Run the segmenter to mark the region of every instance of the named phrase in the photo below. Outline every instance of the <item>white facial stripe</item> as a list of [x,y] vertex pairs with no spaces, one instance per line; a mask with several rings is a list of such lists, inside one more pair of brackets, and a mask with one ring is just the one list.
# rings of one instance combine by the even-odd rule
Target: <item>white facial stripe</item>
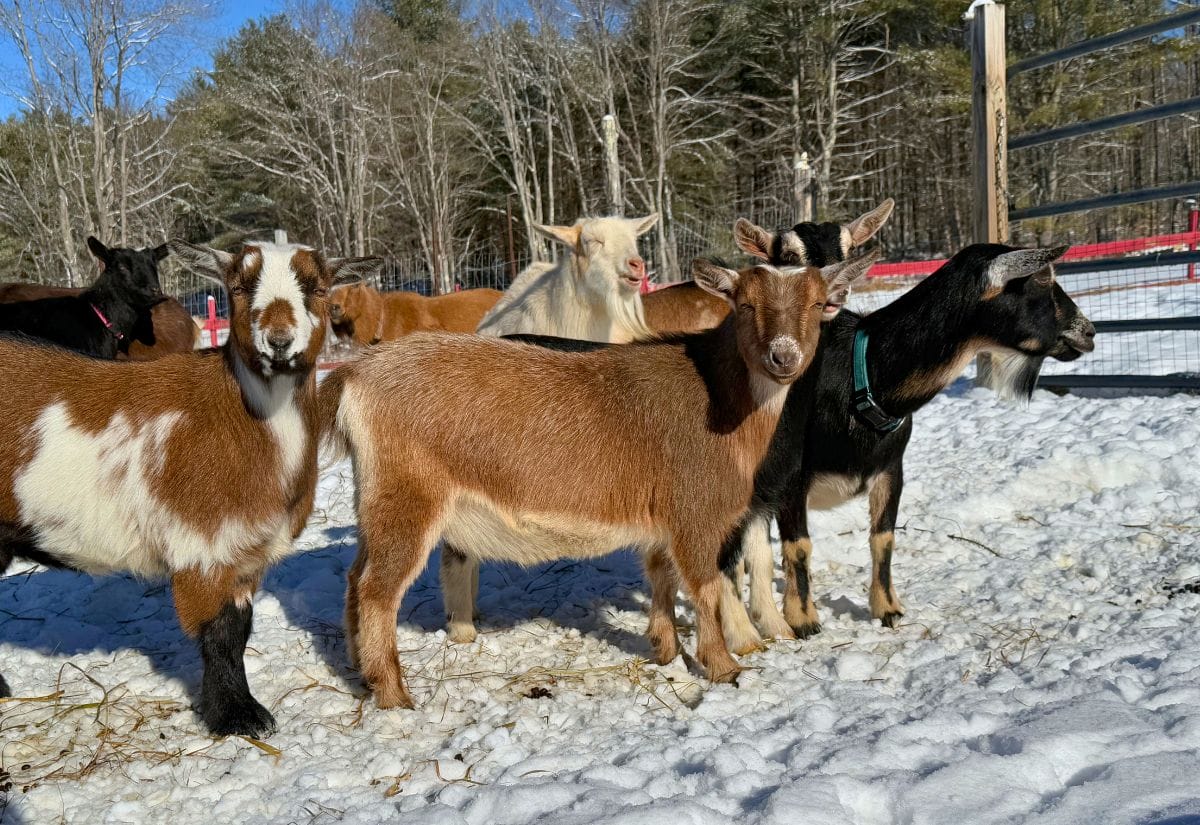
[[[293,340],[287,351],[289,358],[306,350],[313,331],[318,326],[319,318],[307,311],[302,290],[292,263],[295,251],[308,248],[297,245],[280,245],[264,243],[255,247],[252,253],[260,255],[262,263],[258,282],[254,292],[251,308],[262,312],[275,300],[283,300],[291,306],[295,322]],[[267,339],[267,333],[254,321],[251,326],[252,339],[257,350],[268,357],[273,356],[273,351]]]

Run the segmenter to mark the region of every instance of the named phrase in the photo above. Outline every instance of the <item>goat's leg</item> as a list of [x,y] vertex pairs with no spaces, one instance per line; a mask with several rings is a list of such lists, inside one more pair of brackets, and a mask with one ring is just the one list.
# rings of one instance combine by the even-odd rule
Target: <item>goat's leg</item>
[[359,583],[366,561],[366,554],[360,550],[348,571],[347,578],[347,587],[344,610],[344,631],[348,657],[351,664],[356,670],[360,667],[358,651],[359,623]]
[[471,643],[477,635],[473,620],[478,578],[479,562],[448,543],[443,543],[440,571],[441,586],[448,625],[448,637],[454,643]]
[[769,517],[760,517],[752,520],[748,526],[743,542],[745,563],[747,568],[750,588],[750,616],[754,624],[765,637],[781,639],[796,639],[795,634],[774,601],[774,559],[769,540]]
[[388,495],[370,495],[360,491],[359,526],[359,556],[365,559],[360,568],[355,599],[357,610],[357,656],[361,673],[374,694],[379,708],[415,707],[406,686],[396,644],[396,620],[402,597],[424,566],[438,539],[438,507],[433,500],[421,497],[414,484],[405,489],[389,491]]
[[891,568],[894,545],[894,533],[903,481],[902,465],[898,463],[872,478],[869,493],[869,504],[871,524],[869,541],[872,559],[872,574],[869,590],[869,603],[872,616],[880,620],[884,627],[894,628],[904,612],[892,580]]
[[215,735],[241,735],[260,738],[270,735],[277,728],[273,716],[250,693],[244,666],[244,653],[252,627],[252,599],[258,583],[258,574],[250,574],[225,566],[209,570],[194,568],[176,573],[172,578],[173,594],[178,617],[185,632],[198,640],[204,666],[199,712],[209,730]]
[[709,547],[700,540],[672,541],[671,551],[678,570],[687,588],[695,609],[697,638],[697,659],[704,668],[710,681],[731,683],[735,681],[741,669],[727,647],[721,629],[721,595],[724,577],[717,563],[720,548],[716,546]]
[[651,602],[647,635],[654,650],[655,660],[661,666],[674,660],[678,654],[679,645],[675,622],[676,592],[678,588],[678,577],[669,553],[663,548],[656,548],[646,552],[645,567],[651,590]]
[[810,563],[812,551],[812,545],[807,526],[807,487],[802,485],[780,511],[777,519],[782,542],[785,583],[783,616],[798,638],[805,639],[821,631],[820,622],[811,593]]
[[[720,600],[720,613],[723,634],[727,644],[737,655],[743,655],[762,648],[762,640],[751,621],[741,597],[741,584],[743,565],[742,559],[746,527],[744,523],[726,539],[721,556],[725,567]],[[752,516],[751,521],[759,520]]]

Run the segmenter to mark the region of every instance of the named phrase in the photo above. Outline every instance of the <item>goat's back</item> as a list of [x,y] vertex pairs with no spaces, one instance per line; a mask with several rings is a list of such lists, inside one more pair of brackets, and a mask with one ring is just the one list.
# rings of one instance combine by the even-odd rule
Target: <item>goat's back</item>
[[515,333],[559,334],[541,329],[554,323],[551,314],[552,292],[554,281],[566,271],[562,263],[532,262],[523,270],[481,320],[477,328],[478,334],[497,337]]
[[680,511],[701,502],[720,500],[720,508],[743,506],[757,465],[773,431],[778,411],[745,410],[737,428],[713,426],[726,399],[712,397],[702,372],[718,368],[700,361],[684,342],[649,343],[584,352],[558,352],[518,342],[457,335],[419,334],[377,348],[347,367],[339,420],[362,466],[376,478],[420,476],[434,488],[474,490],[516,510],[578,514],[603,521],[649,519],[655,506]]
[[647,325],[657,333],[695,332],[715,327],[729,314],[730,308],[727,302],[705,291],[691,281],[688,281],[663,287],[643,296],[642,301]]
[[[128,347],[128,357],[132,360],[149,360],[178,352],[186,352],[194,349],[199,338],[199,329],[191,316],[178,300],[168,297],[153,307],[145,324],[141,318]],[[75,297],[81,295],[85,288],[56,286],[18,282],[0,284],[0,304],[41,299],[51,297]]]

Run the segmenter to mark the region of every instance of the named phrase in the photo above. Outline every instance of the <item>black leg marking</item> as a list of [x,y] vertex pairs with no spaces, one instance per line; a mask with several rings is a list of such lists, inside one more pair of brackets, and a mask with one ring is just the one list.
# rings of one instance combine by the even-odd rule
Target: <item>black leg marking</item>
[[892,544],[890,541],[883,549],[878,569],[878,575],[879,583],[885,592],[890,592],[891,586],[891,566],[893,550]]
[[737,567],[743,556],[744,536],[749,522],[757,515],[752,511],[736,525],[724,539],[718,559],[718,565],[723,573],[736,583],[735,578]]
[[252,627],[252,606],[239,607],[228,602],[219,614],[200,630],[199,641],[204,667],[201,692],[200,713],[210,731],[217,735],[242,735],[257,738],[268,736],[276,730],[276,723],[270,712],[255,700],[249,691],[244,664],[244,652]]
[[0,698],[7,698],[12,696],[11,690],[8,684],[2,675],[0,675]]

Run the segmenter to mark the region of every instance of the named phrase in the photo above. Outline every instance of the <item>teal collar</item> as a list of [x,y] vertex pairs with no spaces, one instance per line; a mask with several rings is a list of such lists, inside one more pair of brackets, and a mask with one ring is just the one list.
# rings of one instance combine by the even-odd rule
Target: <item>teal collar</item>
[[868,339],[868,333],[860,327],[856,330],[853,346],[853,370],[854,390],[852,398],[852,405],[859,416],[880,433],[891,433],[903,424],[906,419],[893,417],[881,408],[872,395],[867,374],[866,358]]

